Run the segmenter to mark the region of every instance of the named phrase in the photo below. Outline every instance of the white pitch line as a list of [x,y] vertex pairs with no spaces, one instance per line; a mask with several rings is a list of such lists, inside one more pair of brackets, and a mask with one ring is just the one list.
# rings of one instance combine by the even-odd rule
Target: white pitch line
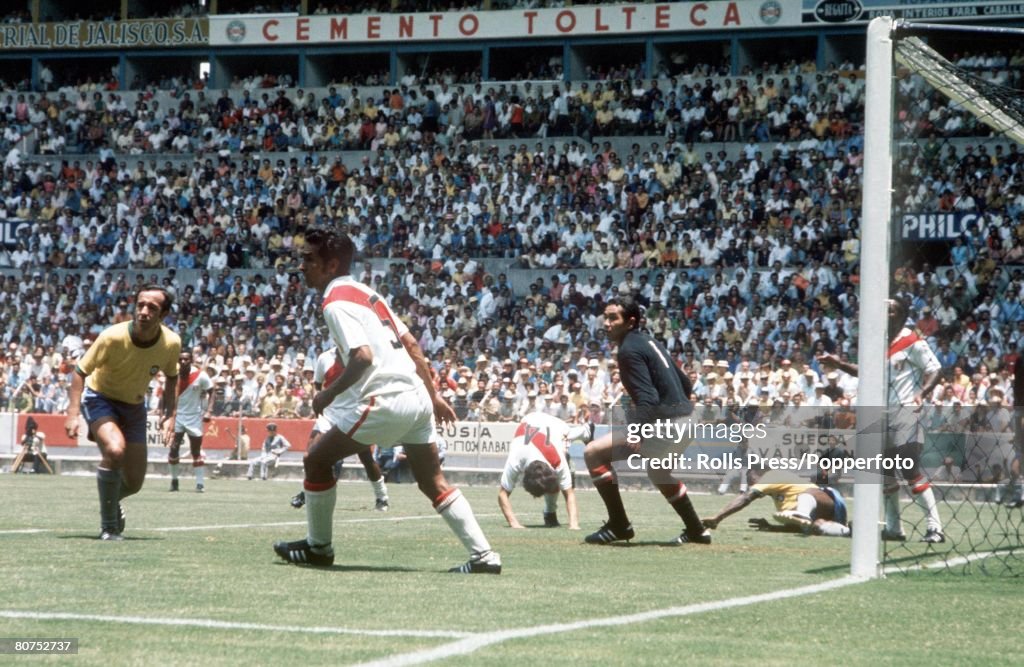
[[49,529],[28,528],[26,529],[18,529],[0,530],[0,534],[33,534],[38,533],[53,532]]
[[471,637],[472,633],[455,631],[431,630],[382,630],[328,627],[312,627],[234,622],[205,619],[193,619],[102,615],[55,612],[38,612],[11,610],[0,610],[0,618],[40,620],[42,621],[63,620],[143,625],[187,627],[213,629],[267,631],[291,633],[355,635],[382,637],[453,638]]
[[892,574],[899,574],[911,571],[938,569],[953,567],[970,563],[998,555],[1002,552],[989,551],[991,552],[980,552],[947,560],[943,558],[934,562],[928,563],[918,563],[905,567],[891,565],[883,569],[883,573],[887,575]]
[[491,632],[478,633],[451,643],[428,649],[386,657],[380,660],[362,663],[357,667],[391,667],[414,665],[466,655],[488,646],[512,640],[603,627],[619,626],[673,617],[679,617],[820,593],[867,581],[868,579],[848,576],[822,583],[756,595],[643,612],[634,614],[577,621],[578,622],[545,625]]

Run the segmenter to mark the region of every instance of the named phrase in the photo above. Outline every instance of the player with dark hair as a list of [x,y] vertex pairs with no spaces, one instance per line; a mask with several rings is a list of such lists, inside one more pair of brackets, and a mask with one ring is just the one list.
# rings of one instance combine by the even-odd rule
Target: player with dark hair
[[[604,312],[604,326],[610,340],[618,346],[617,359],[623,386],[630,400],[626,408],[625,424],[614,427],[612,433],[589,444],[585,450],[585,460],[592,480],[608,510],[608,520],[599,530],[585,538],[586,543],[603,544],[632,539],[635,533],[624,508],[613,463],[637,454],[644,460],[682,452],[689,443],[665,439],[637,437],[639,427],[659,421],[678,421],[692,413],[693,408],[689,398],[692,388],[689,378],[675,365],[665,347],[639,329],[642,316],[639,303],[631,297],[609,300]],[[678,544],[689,543],[711,544],[710,532],[705,529],[690,500],[685,484],[673,478],[671,472],[650,466],[645,466],[648,476],[684,522],[685,528],[676,540]]]
[[173,304],[172,294],[158,285],[145,285],[137,291],[133,319],[104,329],[79,361],[72,377],[65,430],[70,438],[77,439],[79,430],[79,413],[84,415],[89,431],[89,438],[97,442],[102,456],[97,476],[101,521],[100,540],[121,541],[126,517],[119,501],[138,492],[143,485],[147,468],[146,413],[144,399],[151,379],[162,371],[165,377],[161,408],[163,442],[170,442],[173,436],[177,400],[176,385],[181,342],[178,335],[161,323]]
[[171,475],[170,491],[175,492],[179,490],[178,472],[180,448],[186,436],[188,437],[197,492],[202,493],[204,489],[205,458],[202,452],[204,422],[210,421],[213,405],[210,394],[214,386],[213,382],[204,370],[192,368],[193,357],[191,351],[183,350],[179,356],[178,404],[173,441],[169,445],[168,459]]
[[[912,466],[901,468],[901,472],[911,491],[914,500],[923,510],[927,526],[922,541],[928,543],[943,543],[945,539],[935,497],[927,477],[920,466],[920,457],[924,441],[921,419],[921,409],[926,396],[930,396],[940,378],[941,364],[926,341],[906,327],[908,308],[901,300],[890,300],[888,306],[888,328],[890,343],[887,355],[889,366],[888,406],[896,406],[889,416],[883,454],[886,458],[899,457],[912,460]],[[901,521],[898,495],[899,483],[892,471],[885,472],[883,498],[886,525],[882,532],[882,540],[902,542],[906,540]],[[837,368],[855,377],[858,373],[858,367],[831,354],[818,356],[818,362],[828,368]]]
[[524,489],[533,497],[545,497],[544,522],[546,527],[557,527],[557,494],[560,489],[565,498],[570,530],[578,530],[578,512],[567,448],[571,441],[587,442],[593,439],[593,424],[571,425],[556,417],[540,412],[531,412],[523,417],[515,432],[501,478],[498,496],[498,504],[509,526],[516,529],[523,528],[512,509],[510,497],[521,476]]
[[333,518],[337,490],[332,468],[335,462],[376,444],[384,448],[403,443],[416,483],[470,553],[470,560],[452,572],[500,574],[501,557],[492,550],[467,500],[456,487],[449,487],[440,467],[434,418],[454,422],[454,412],[434,389],[428,364],[414,337],[378,294],[349,275],[355,247],[348,235],[320,228],[308,232],[300,266],[307,285],[323,292],[322,310],[332,338],[346,362],[343,372],[312,399],[315,413],[324,415],[332,426],[314,441],[304,456],[307,536],[304,540],[274,543],[274,552],[289,563],[328,566],[334,563]]
[[832,536],[849,537],[851,533],[847,523],[847,511],[844,499],[839,491],[831,487],[807,483],[799,480],[794,473],[770,470],[753,472],[753,484],[749,490],[738,495],[715,515],[702,521],[707,528],[714,529],[727,517],[740,511],[759,498],[769,497],[773,500],[776,510],[773,517],[778,524],[773,526],[763,519],[753,519],[748,523],[762,530],[777,530],[781,532],[798,532]]
[[[375,511],[389,512],[390,504],[386,483],[380,467],[373,454],[373,447],[368,447],[358,452],[357,456],[362,464],[375,494]],[[344,371],[344,365],[339,355],[337,347],[333,346],[318,356],[314,372],[313,383],[316,391],[321,391],[325,385],[329,385]],[[321,414],[317,418],[310,434],[309,445],[322,433],[326,433],[330,428],[330,422]],[[298,509],[305,505],[305,492],[301,491],[291,499],[291,506]],[[340,479],[342,459],[334,465],[334,476]]]

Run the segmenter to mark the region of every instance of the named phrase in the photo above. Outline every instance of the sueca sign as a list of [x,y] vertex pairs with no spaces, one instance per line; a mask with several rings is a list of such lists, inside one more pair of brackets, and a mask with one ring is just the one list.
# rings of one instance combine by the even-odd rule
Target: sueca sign
[[763,2],[737,1],[688,2],[665,4],[574,6],[570,8],[471,12],[310,16],[286,15],[223,15],[209,17],[210,42],[212,46],[392,42],[480,39],[512,39],[707,31],[794,26],[800,23],[800,0],[767,0]]

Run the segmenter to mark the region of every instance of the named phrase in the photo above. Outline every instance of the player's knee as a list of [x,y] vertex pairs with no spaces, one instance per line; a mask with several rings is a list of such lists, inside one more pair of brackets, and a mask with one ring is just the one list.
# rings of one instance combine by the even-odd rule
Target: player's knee
[[108,443],[104,448],[102,457],[107,464],[114,469],[122,469],[125,459],[125,445],[122,439],[119,443],[115,442]]
[[140,491],[144,482],[144,476],[129,474],[125,474],[122,479],[121,491],[122,497],[133,495]]

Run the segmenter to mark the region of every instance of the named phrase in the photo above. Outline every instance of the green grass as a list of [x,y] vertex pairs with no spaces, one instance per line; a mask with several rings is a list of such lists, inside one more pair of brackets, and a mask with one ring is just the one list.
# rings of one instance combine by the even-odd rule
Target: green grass
[[[770,515],[770,501],[763,500],[724,523],[711,547],[665,547],[681,524],[657,494],[638,492],[625,494],[638,538],[628,546],[591,547],[580,543],[584,533],[536,528],[519,532],[506,528],[498,512],[494,488],[464,488],[506,566],[504,575],[465,577],[444,572],[466,558],[461,546],[412,485],[391,485],[393,511],[388,516],[373,512],[370,486],[353,483],[340,485],[335,531],[336,566],[326,570],[285,566],[270,551],[272,541],[304,536],[304,514],[287,506],[297,484],[212,480],[203,495],[194,494],[186,478],[181,493],[167,494],[165,479],[151,478],[141,493],[125,502],[129,512],[125,543],[99,543],[95,481],[91,477],[0,476],[0,545],[4,558],[1,610],[197,620],[280,626],[479,633],[632,614],[806,586],[845,576],[848,570],[849,540],[758,533],[746,528],[746,517]],[[497,643],[448,662],[488,665],[537,664],[795,664],[1017,664],[1022,579],[920,572],[797,598],[609,628],[597,627]],[[90,620],[0,619],[0,637],[78,637],[81,646],[75,665],[123,665],[350,664],[445,645],[457,638],[298,633],[290,630],[209,628]],[[579,492],[583,528],[596,529],[604,515],[596,493]],[[539,525],[542,504],[518,492],[513,499],[522,522]],[[706,515],[725,502],[719,497],[695,496],[698,511]],[[48,656],[42,662],[65,662],[65,656]],[[18,529],[45,529],[36,533],[12,533]]]

